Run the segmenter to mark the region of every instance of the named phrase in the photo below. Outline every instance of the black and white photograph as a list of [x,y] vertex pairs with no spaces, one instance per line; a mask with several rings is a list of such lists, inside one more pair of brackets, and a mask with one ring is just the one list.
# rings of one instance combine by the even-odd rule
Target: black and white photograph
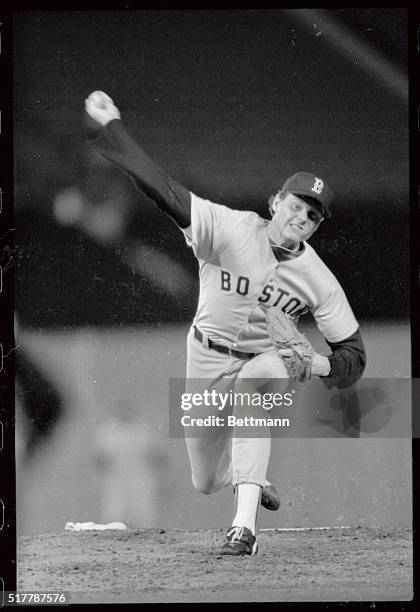
[[92,604],[222,602],[410,602],[413,597],[413,555],[409,202],[409,16],[407,8],[126,10],[20,10],[13,12],[13,131],[15,338],[16,589],[12,603],[38,602]]

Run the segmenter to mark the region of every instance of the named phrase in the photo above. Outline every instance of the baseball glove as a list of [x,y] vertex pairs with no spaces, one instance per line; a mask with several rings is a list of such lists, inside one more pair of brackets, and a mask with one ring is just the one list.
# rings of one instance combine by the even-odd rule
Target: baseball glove
[[266,316],[267,322],[267,329],[271,340],[276,347],[283,349],[292,349],[293,355],[284,357],[284,361],[289,372],[291,378],[295,379],[299,384],[306,384],[311,377],[312,363],[314,355],[314,350],[304,334],[299,332],[292,318],[277,307],[273,307],[268,309]]

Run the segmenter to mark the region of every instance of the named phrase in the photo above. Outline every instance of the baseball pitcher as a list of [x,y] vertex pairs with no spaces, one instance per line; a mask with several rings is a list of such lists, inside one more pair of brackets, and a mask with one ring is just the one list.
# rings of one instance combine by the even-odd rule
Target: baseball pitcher
[[[159,168],[125,130],[119,111],[108,94],[96,90],[85,100],[85,109],[99,127],[93,142],[96,150],[129,173],[140,189],[181,228],[199,264],[200,291],[198,307],[188,337],[187,368],[187,391],[195,393],[205,390],[199,385],[205,380],[207,390],[226,392],[241,388],[241,381],[256,378],[293,378],[303,385],[311,377],[323,377],[328,386],[346,387],[356,382],[362,375],[366,361],[364,348],[357,322],[342,287],[308,242],[323,220],[330,218],[331,190],[323,178],[308,172],[298,172],[286,180],[282,188],[268,201],[272,219],[267,221],[254,212],[238,211],[203,199],[175,181]],[[276,488],[266,480],[271,448],[269,427],[264,436],[252,437],[232,436],[227,427],[214,427],[204,437],[185,436],[194,487],[202,493],[212,493],[225,486],[234,486],[236,506],[232,523],[220,552],[226,555],[251,555],[257,552],[257,517],[260,504],[270,510],[277,510],[280,504]],[[317,353],[295,325],[301,315],[310,311],[332,352],[328,356]],[[218,415],[218,405],[207,409],[207,414]],[[195,416],[193,407],[188,414]]]

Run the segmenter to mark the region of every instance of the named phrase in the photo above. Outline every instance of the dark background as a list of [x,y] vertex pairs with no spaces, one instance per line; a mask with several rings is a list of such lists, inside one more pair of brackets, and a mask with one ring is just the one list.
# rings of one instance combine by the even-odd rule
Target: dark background
[[[328,180],[334,188],[333,219],[323,225],[310,242],[338,277],[359,319],[385,321],[409,318],[407,34],[407,11],[402,9],[344,9],[317,11],[295,10],[133,11],[58,11],[16,12],[14,20],[14,137],[17,264],[16,301],[20,324],[36,328],[100,325],[148,324],[192,319],[197,301],[196,261],[176,226],[135,190],[123,173],[97,158],[86,143],[89,126],[83,111],[83,101],[92,90],[102,89],[114,98],[130,131],[167,172],[201,196],[236,208],[251,209],[267,217],[266,201],[294,171],[308,170]],[[74,222],[63,223],[53,204],[65,189],[77,190],[83,201],[83,210]],[[113,193],[121,199],[122,230],[99,235],[89,220],[94,216],[106,219]],[[178,290],[168,289],[146,271],[153,266],[177,284],[169,261],[178,264],[191,284]],[[142,245],[140,265],[127,264],[127,249]]]

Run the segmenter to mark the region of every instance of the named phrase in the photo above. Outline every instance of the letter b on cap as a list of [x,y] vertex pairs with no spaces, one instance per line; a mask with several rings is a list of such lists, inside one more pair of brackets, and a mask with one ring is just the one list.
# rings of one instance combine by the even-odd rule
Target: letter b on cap
[[322,180],[318,178],[315,178],[315,181],[313,187],[312,186],[311,190],[318,194],[321,194],[324,187],[324,184]]

